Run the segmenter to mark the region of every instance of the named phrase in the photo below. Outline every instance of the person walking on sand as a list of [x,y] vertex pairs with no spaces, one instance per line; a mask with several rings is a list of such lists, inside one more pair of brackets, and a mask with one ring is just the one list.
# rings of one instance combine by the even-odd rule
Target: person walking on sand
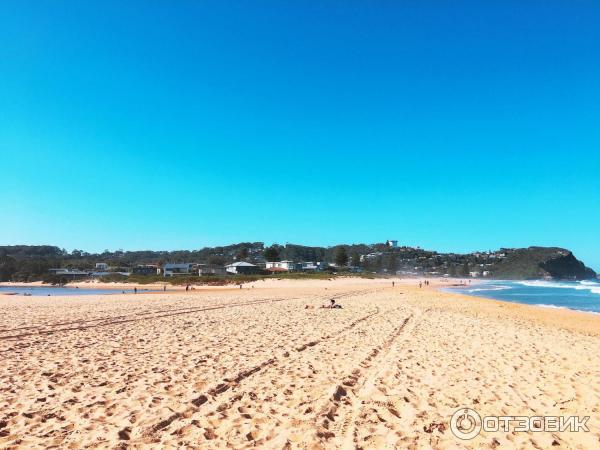
[[393,280],[392,282],[392,287],[396,286],[395,285],[395,283]]
[[137,287],[134,287],[134,294],[137,294]]
[[166,292],[166,285],[163,286],[163,291]]
[[419,288],[422,288],[422,282],[419,282]]

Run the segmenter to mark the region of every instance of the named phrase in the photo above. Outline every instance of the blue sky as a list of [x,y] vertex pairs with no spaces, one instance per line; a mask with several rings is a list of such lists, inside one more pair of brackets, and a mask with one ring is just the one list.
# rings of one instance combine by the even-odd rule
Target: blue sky
[[197,2],[125,2],[3,1],[0,6],[0,244],[49,244],[92,251],[108,249],[189,249],[242,241],[291,242],[310,245],[383,241],[392,237],[405,244],[446,251],[486,250],[506,246],[551,245],[567,247],[595,269],[600,270],[600,5],[596,1],[467,2]]

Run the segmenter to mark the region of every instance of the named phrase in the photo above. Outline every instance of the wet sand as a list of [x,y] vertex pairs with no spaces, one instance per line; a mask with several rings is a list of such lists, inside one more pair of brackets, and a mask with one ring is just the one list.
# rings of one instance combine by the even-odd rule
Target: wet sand
[[[598,448],[600,441],[600,319],[598,315],[540,308],[439,292],[435,286],[419,289],[414,280],[392,281],[348,278],[329,281],[267,280],[246,284],[243,289],[209,289],[158,295],[154,294],[53,297],[0,296],[0,448],[290,448]],[[483,432],[471,441],[458,440],[449,429],[450,416],[460,407],[471,407],[482,415],[589,415],[589,433],[549,432]],[[344,309],[320,309],[334,298]]]

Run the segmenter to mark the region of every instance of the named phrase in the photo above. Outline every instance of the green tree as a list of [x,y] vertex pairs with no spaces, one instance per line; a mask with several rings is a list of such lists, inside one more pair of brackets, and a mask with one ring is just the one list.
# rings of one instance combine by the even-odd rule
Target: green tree
[[359,253],[355,251],[355,252],[352,253],[352,259],[351,257],[352,264],[353,266],[358,267],[361,265]]
[[279,252],[277,248],[278,247],[272,246],[267,248],[266,248],[264,252],[263,253],[264,258],[268,261],[278,261],[279,259]]
[[212,265],[220,266],[225,265],[226,261],[226,260],[223,256],[213,255],[215,256],[210,256],[208,259],[208,263]]
[[461,270],[461,275],[464,276],[469,276],[470,274],[470,270],[468,262],[465,262],[462,267]]
[[455,277],[457,276],[457,272],[456,267],[454,264],[450,264],[448,268],[448,273],[451,277]]
[[388,259],[387,264],[387,268],[388,272],[395,274],[397,267],[397,257],[395,253],[391,253]]
[[248,258],[249,252],[247,247],[243,247],[237,252],[236,256],[236,260],[243,260],[247,258]]
[[379,255],[373,260],[372,265],[372,270],[375,272],[381,272],[383,267],[383,259],[381,255]]
[[334,259],[337,266],[339,267],[343,267],[347,265],[348,260],[348,256],[345,247],[338,247],[336,250]]

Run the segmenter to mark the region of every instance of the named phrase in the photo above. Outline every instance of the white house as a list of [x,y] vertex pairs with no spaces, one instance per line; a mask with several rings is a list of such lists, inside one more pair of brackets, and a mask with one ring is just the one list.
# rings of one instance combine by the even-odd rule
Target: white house
[[328,264],[324,262],[302,262],[301,264],[300,262],[301,270],[304,271],[320,271],[325,270],[328,266]]
[[260,272],[260,268],[257,266],[247,262],[242,261],[236,262],[225,266],[227,272],[234,274],[251,274]]
[[386,244],[388,247],[395,248],[398,246],[398,241],[396,240],[387,240]]
[[190,263],[168,263],[164,265],[163,274],[166,278],[168,276],[181,275],[189,275],[191,272],[194,264]]
[[108,265],[107,263],[96,263],[95,265],[95,269],[98,271],[107,271],[109,266]]
[[298,264],[292,261],[291,261],[285,260],[287,261],[280,261],[266,262],[266,269],[268,270],[272,269],[279,270],[293,271],[297,269]]

